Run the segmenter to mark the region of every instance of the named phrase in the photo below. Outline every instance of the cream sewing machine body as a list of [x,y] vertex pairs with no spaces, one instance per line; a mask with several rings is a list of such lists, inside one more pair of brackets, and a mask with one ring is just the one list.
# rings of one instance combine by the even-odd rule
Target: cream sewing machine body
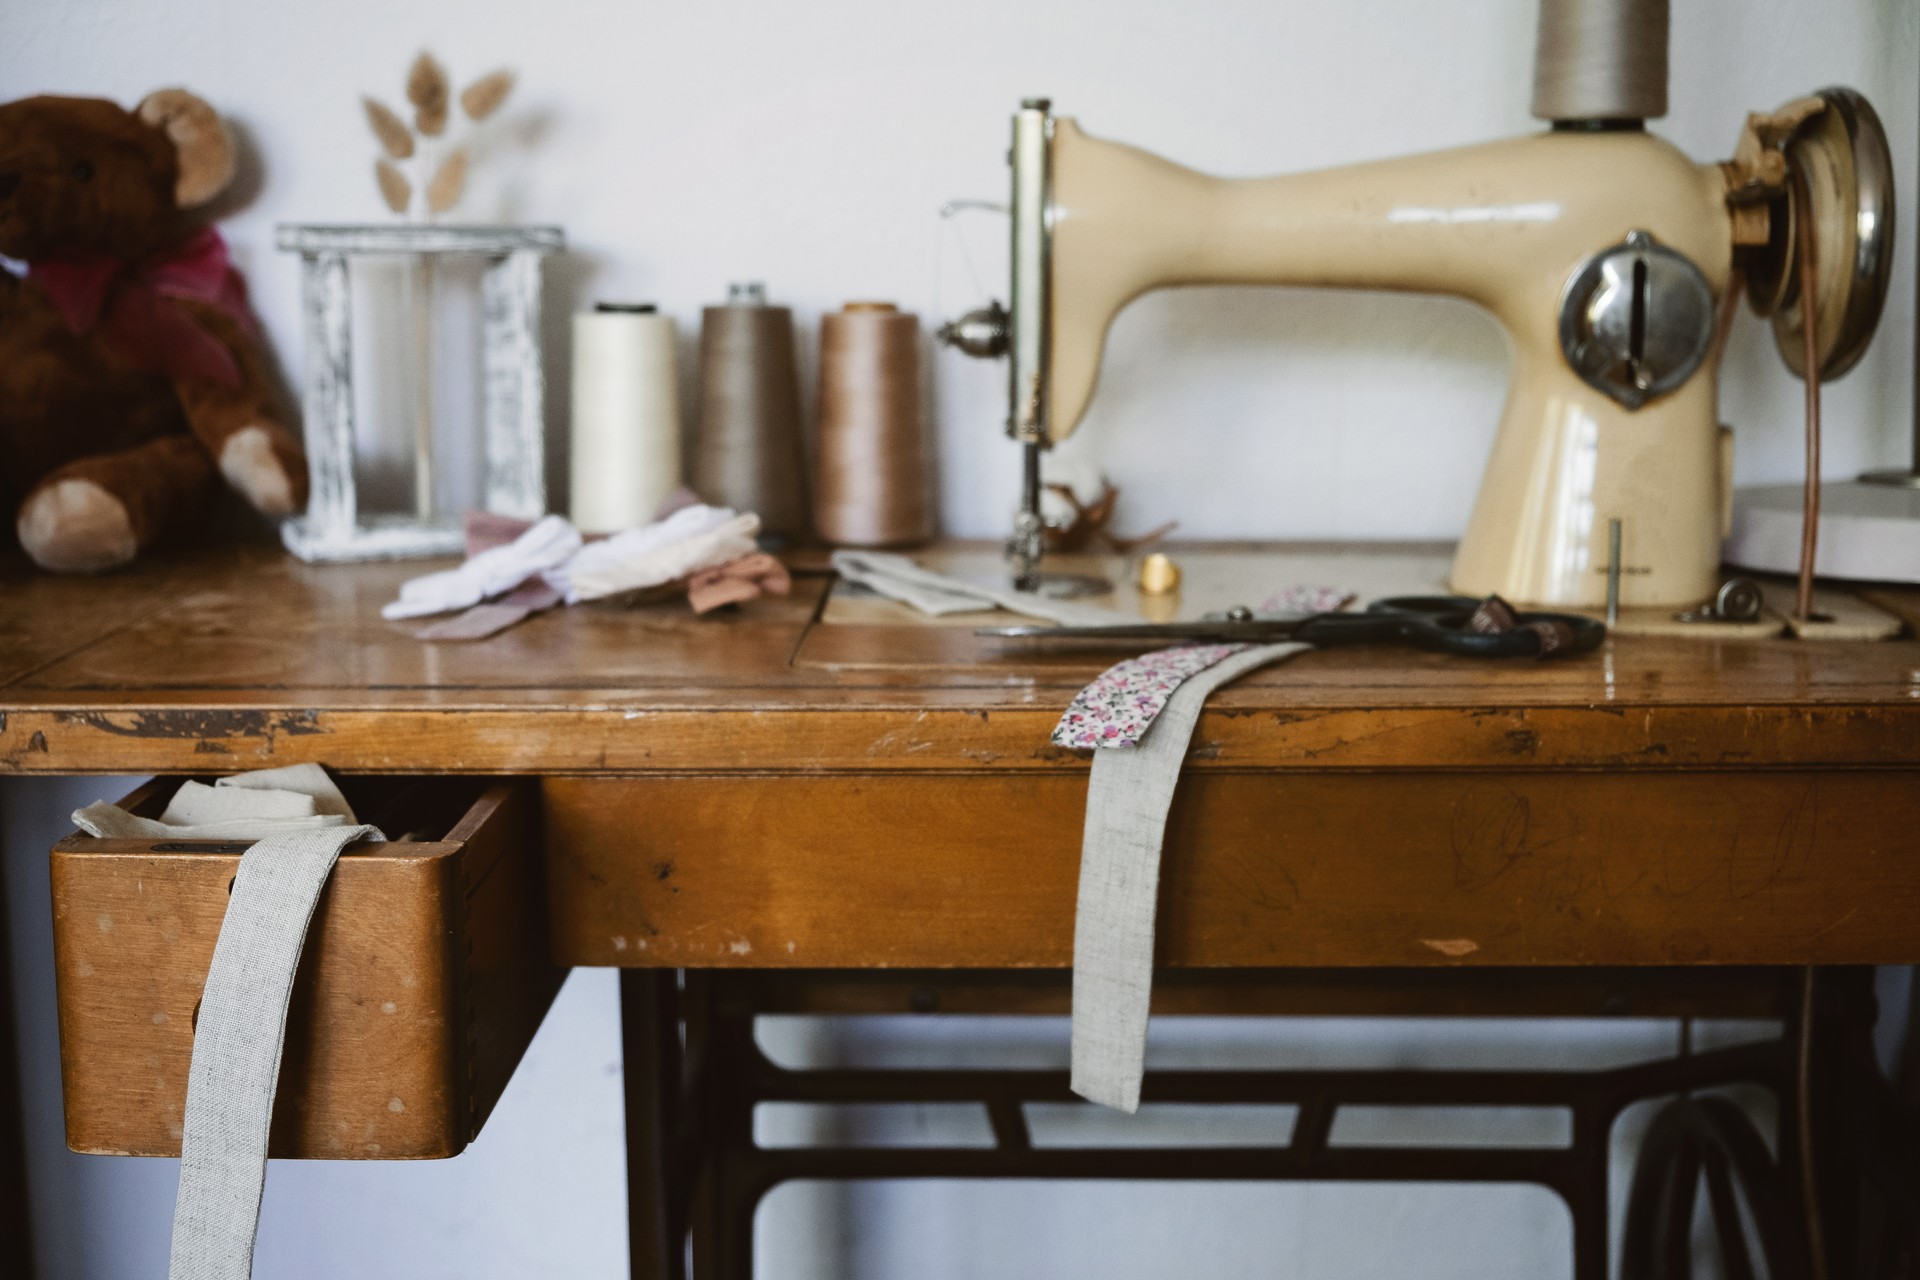
[[[1409,157],[1279,177],[1229,180],[1198,173],[1134,147],[1094,137],[1042,100],[1028,100],[1013,119],[1011,307],[972,313],[941,334],[970,354],[1010,356],[1009,434],[1027,446],[1024,502],[1009,547],[1017,582],[1038,587],[1040,452],[1075,431],[1094,396],[1106,335],[1116,314],[1141,293],[1169,286],[1243,283],[1447,294],[1474,301],[1496,316],[1511,341],[1511,385],[1483,480],[1449,577],[1454,591],[1564,607],[1600,607],[1614,575],[1621,605],[1684,609],[1713,595],[1731,508],[1731,441],[1716,415],[1716,326],[1741,253],[1764,253],[1776,278],[1792,232],[1781,189],[1752,190],[1755,162],[1699,164],[1642,125],[1665,110],[1666,7],[1663,0],[1544,0],[1534,113],[1555,123],[1543,133]],[[1850,173],[1835,172],[1815,207],[1836,290],[1875,270],[1884,294],[1886,246],[1847,226]],[[1822,289],[1821,336],[1842,372],[1878,318],[1877,300]],[[1846,140],[1885,143],[1864,100],[1838,89],[1810,102],[1846,116]],[[1796,334],[1798,298],[1776,287],[1763,305]],[[1616,520],[1622,548],[1616,576],[1609,538]]]
[[[1665,141],[1641,132],[1550,133],[1384,162],[1278,178],[1229,181],[1197,174],[1134,148],[1089,137],[1070,117],[1052,121],[1052,252],[1051,365],[1045,421],[1052,442],[1075,429],[1093,396],[1107,330],[1118,311],[1141,293],[1168,285],[1254,283],[1440,293],[1472,300],[1492,312],[1512,339],[1512,383],[1486,476],[1451,577],[1461,593],[1572,605],[1599,605],[1606,598],[1607,519],[1626,517],[1622,601],[1628,604],[1691,604],[1712,594],[1729,493],[1712,370],[1701,366],[1677,389],[1631,409],[1582,380],[1563,357],[1560,338],[1561,297],[1584,264],[1640,231],[1698,266],[1716,298],[1726,286],[1732,250],[1721,169],[1696,165]],[[1701,336],[1712,322],[1710,305],[1694,317]]]

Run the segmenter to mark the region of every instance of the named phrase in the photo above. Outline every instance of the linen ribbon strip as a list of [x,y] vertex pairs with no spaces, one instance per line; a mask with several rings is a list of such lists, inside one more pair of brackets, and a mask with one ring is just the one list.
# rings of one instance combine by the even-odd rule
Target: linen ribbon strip
[[214,786],[185,782],[158,822],[98,801],[73,815],[77,824],[94,835],[139,838],[260,838],[241,856],[198,1010],[190,1062],[169,1272],[170,1280],[246,1280],[250,1275],[265,1176],[269,1133],[293,981],[317,899],[340,853],[355,840],[384,840],[378,828],[358,822],[345,799],[319,765],[302,765],[222,778]]
[[209,970],[194,1037],[185,1112],[180,1181],[175,1208],[169,1280],[246,1280],[250,1276],[266,1169],[269,1133],[293,980],[319,893],[342,850],[356,840],[382,838],[374,826],[353,825],[263,838],[243,855]]
[[[1143,1070],[1153,968],[1156,907],[1166,820],[1192,736],[1206,699],[1218,686],[1311,647],[1297,642],[1238,648],[1204,669],[1187,674],[1167,695],[1150,732],[1133,748],[1095,750],[1086,810],[1075,925],[1071,1020],[1071,1088],[1085,1098],[1131,1113],[1138,1109]],[[1167,662],[1165,653],[1147,657]]]

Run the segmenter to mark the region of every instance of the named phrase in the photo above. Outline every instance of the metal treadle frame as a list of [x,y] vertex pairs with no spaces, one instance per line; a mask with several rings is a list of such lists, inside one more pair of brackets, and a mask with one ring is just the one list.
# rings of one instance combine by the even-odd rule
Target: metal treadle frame
[[[1457,1182],[1535,1184],[1559,1194],[1572,1215],[1575,1280],[1607,1280],[1610,1134],[1618,1115],[1635,1102],[1745,1083],[1768,1088],[1780,1099],[1780,1151],[1742,1171],[1778,1202],[1798,1204],[1795,1095],[1801,970],[1640,970],[1328,972],[1270,971],[1168,974],[1155,994],[1159,1011],[1376,1015],[1764,1017],[1781,1022],[1781,1036],[1727,1048],[1597,1070],[1189,1070],[1148,1072],[1142,1101],[1213,1104],[1291,1104],[1298,1108],[1289,1144],[1269,1147],[1035,1147],[1023,1104],[1074,1102],[1065,1071],[985,1069],[788,1069],[767,1058],[754,1039],[754,1019],[761,1014],[804,1012],[1066,1012],[1066,975],[1054,973],[888,973],[624,971],[622,1009],[626,1053],[633,1276],[684,1280],[690,1255],[695,1280],[744,1280],[753,1274],[753,1214],[766,1193],[785,1181],[931,1178]],[[754,1108],[760,1103],[976,1103],[985,1110],[995,1139],[990,1147],[761,1147],[754,1141]],[[1338,1109],[1354,1105],[1556,1107],[1572,1115],[1572,1141],[1564,1147],[1334,1146],[1328,1141]],[[1871,971],[1836,971],[1822,983],[1868,993],[1863,1016],[1857,1000],[1836,1000],[1834,1017],[1871,1018]],[[1827,1243],[1835,1260],[1850,1256],[1849,1197],[1835,1192]],[[1706,1155],[1710,1208],[1725,1215],[1727,1186],[1721,1161]],[[1823,1058],[1836,1060],[1848,1037],[1830,1028],[1817,1037]],[[1803,1258],[1767,1261],[1770,1280],[1804,1274]],[[1843,1152],[1822,1152],[1821,1166],[1846,1164]]]

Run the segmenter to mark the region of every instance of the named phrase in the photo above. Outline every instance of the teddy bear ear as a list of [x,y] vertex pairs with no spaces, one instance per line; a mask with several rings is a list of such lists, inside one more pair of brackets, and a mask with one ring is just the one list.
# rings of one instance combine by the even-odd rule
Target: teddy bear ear
[[222,120],[208,103],[183,89],[171,88],[155,91],[140,103],[135,112],[142,121],[165,132],[173,144],[178,158],[178,176],[175,189],[175,203],[182,209],[204,204],[219,195],[232,181],[235,170],[234,144]]

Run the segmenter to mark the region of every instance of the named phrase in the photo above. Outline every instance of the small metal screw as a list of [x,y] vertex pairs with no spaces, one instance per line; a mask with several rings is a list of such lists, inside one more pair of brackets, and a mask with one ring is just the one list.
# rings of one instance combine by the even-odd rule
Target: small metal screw
[[1760,616],[1763,604],[1763,593],[1758,583],[1748,578],[1736,577],[1726,581],[1716,594],[1712,610],[1719,619],[1727,621],[1750,621]]

